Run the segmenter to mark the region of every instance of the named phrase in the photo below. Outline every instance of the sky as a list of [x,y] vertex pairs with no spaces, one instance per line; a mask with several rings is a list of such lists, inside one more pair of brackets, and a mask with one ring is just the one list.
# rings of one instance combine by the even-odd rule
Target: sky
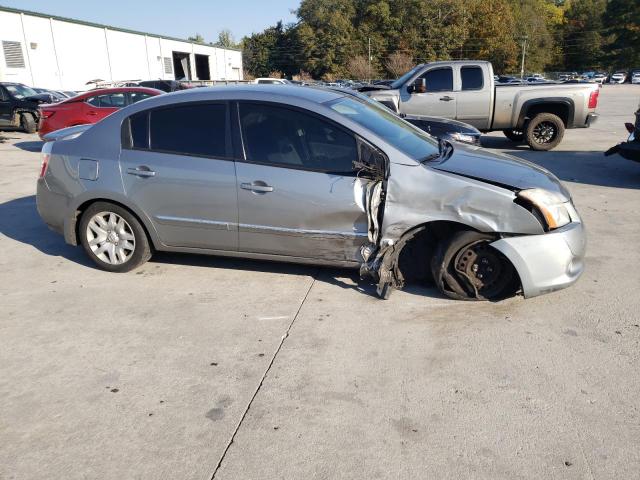
[[285,23],[295,22],[296,18],[292,11],[298,7],[300,0],[146,0],[111,0],[99,2],[95,0],[0,0],[2,6],[88,21],[118,27],[186,39],[198,33],[208,42],[216,42],[219,31],[225,28],[231,30],[237,42],[244,36],[255,32],[259,32],[281,20]]

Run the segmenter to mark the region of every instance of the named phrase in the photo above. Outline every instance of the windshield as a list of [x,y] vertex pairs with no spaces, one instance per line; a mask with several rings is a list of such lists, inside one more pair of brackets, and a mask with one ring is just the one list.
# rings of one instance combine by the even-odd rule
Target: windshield
[[420,69],[422,68],[422,65],[418,65],[403,75],[392,83],[391,82],[390,87],[393,89],[397,89],[399,88]]
[[383,106],[378,106],[371,102],[365,102],[346,97],[342,97],[329,103],[330,108],[374,133],[391,145],[415,160],[421,161],[428,157],[439,153],[439,147],[436,140],[396,115]]
[[5,88],[17,99],[22,99],[30,96],[37,95],[37,92],[30,88],[23,85],[15,84],[8,84],[10,85],[5,84]]

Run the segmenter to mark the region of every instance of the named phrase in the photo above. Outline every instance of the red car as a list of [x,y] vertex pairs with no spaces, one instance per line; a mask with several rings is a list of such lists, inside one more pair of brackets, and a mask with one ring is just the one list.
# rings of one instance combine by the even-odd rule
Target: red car
[[40,105],[39,135],[42,139],[47,133],[64,128],[77,125],[95,123],[119,109],[149,97],[163,94],[163,91],[151,88],[139,87],[123,87],[92,90],[55,104],[46,104]]

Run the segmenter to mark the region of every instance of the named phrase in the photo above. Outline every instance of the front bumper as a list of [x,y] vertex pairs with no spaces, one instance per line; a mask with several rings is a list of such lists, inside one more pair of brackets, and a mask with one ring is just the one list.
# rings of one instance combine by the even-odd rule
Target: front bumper
[[490,244],[509,259],[518,272],[521,281],[524,297],[528,298],[566,288],[576,282],[584,270],[584,260],[586,249],[586,233],[582,222],[573,222],[565,226],[545,234],[520,236],[504,238]]

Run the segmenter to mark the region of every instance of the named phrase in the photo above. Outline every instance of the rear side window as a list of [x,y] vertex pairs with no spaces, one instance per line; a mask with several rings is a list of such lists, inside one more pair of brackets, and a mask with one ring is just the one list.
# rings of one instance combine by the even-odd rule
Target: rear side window
[[427,71],[420,77],[426,79],[426,88],[428,92],[449,91],[453,91],[453,72],[451,68],[441,68]]
[[130,99],[130,103],[132,104],[150,97],[153,95],[149,95],[151,94],[140,92],[130,92],[129,95]]
[[483,76],[483,72],[481,67],[473,66],[466,66],[461,68],[462,90],[478,90],[482,89],[484,85]]
[[191,104],[151,110],[149,122],[150,134],[150,149],[158,151],[186,155],[198,155],[220,157],[227,157],[226,130],[226,104]]
[[89,98],[86,102],[96,107],[101,108],[123,108],[126,104],[126,98],[124,93],[113,93],[115,94],[101,95]]
[[349,173],[353,171],[353,161],[357,159],[357,150],[355,137],[331,123],[316,116],[296,110],[265,104],[240,103],[240,118],[245,151],[248,161],[265,164],[338,173]]

